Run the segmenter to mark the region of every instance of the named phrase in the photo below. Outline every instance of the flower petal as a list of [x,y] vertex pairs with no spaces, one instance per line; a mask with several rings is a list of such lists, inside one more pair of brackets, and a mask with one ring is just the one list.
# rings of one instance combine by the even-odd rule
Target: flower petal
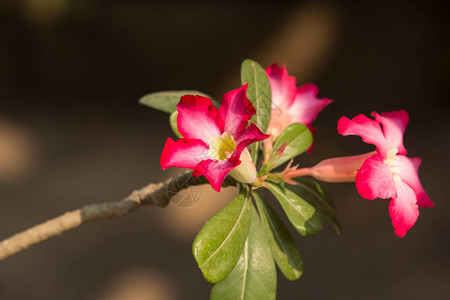
[[295,98],[290,108],[289,109],[289,113],[292,117],[292,122],[301,123],[307,125],[311,124],[317,117],[320,112],[333,101],[329,99],[325,98],[321,99],[317,98],[318,92],[319,91],[317,86],[313,84],[305,84],[296,90]]
[[181,101],[177,105],[178,114],[177,121],[179,131],[184,138],[191,139],[198,139],[203,140],[207,145],[217,136],[221,135],[223,131],[223,122],[219,115],[219,111],[212,105],[212,101],[205,97],[197,95],[186,95],[181,97]]
[[[315,143],[313,138],[313,140],[311,146],[308,148],[306,152],[309,153],[311,153],[314,149]],[[313,135],[316,131],[317,131],[317,129],[311,125],[306,125]]]
[[345,136],[350,135],[357,135],[361,137],[364,142],[375,145],[378,151],[382,154],[383,158],[387,158],[387,149],[388,151],[387,143],[380,126],[379,122],[374,120],[370,119],[363,115],[358,115],[351,120],[346,117],[343,117],[339,119],[337,128],[339,133],[340,134]]
[[372,112],[372,116],[374,116],[376,120],[382,124],[383,128],[383,132],[387,142],[389,144],[389,148],[393,147],[398,150],[398,154],[405,155],[407,152],[403,144],[403,135],[407,125],[409,121],[409,117],[407,112],[402,110],[403,111],[396,111],[385,113],[379,114],[375,112]]
[[192,174],[194,177],[204,175],[211,185],[214,190],[220,192],[221,185],[223,181],[227,175],[230,171],[241,163],[241,161],[234,157],[232,157],[226,160],[210,160],[212,159],[205,160],[199,163]]
[[292,119],[292,117],[288,112],[288,110],[284,109],[274,106],[272,106],[271,113],[271,117],[267,131],[269,134],[275,137],[279,136],[284,130],[286,128],[291,124],[293,123],[291,119]]
[[389,166],[384,164],[382,156],[377,153],[366,160],[358,171],[355,179],[356,187],[359,193],[363,198],[371,200],[378,198],[388,199],[396,196],[396,191],[393,176]]
[[404,236],[409,229],[413,227],[419,215],[419,210],[416,204],[416,198],[414,192],[411,187],[401,180],[395,182],[397,192],[397,196],[392,198],[390,202],[389,209],[389,213],[392,220],[392,224],[395,229],[394,233],[400,237],[404,237]]
[[393,166],[392,167],[393,170],[398,173],[401,179],[412,188],[416,195],[418,207],[432,207],[435,205],[428,196],[425,191],[420,182],[418,175],[418,169],[421,163],[421,158],[409,158],[405,156],[401,156],[397,156]]
[[296,81],[295,77],[289,76],[285,66],[281,67],[276,63],[275,63],[265,69],[268,76],[271,88],[272,96],[272,108],[278,108],[276,109],[286,110],[290,107],[293,102],[295,97],[296,85]]
[[270,135],[267,135],[261,132],[261,130],[253,123],[250,124],[250,125],[245,131],[236,141],[237,146],[236,147],[235,151],[236,151],[238,156],[239,156],[243,149],[249,145],[253,143],[261,141],[266,139],[270,137]]
[[203,160],[208,159],[207,153],[208,147],[203,141],[196,139],[189,140],[187,139],[181,139],[174,141],[170,138],[168,138],[163,149],[162,154],[160,159],[160,163],[163,170],[169,167],[176,167],[193,169]]
[[219,112],[221,117],[224,122],[224,130],[230,133],[233,138],[237,139],[244,131],[247,126],[248,122],[251,118],[256,112],[251,101],[247,98],[246,93],[248,84],[244,84],[243,86],[239,88],[226,93],[223,95],[221,107],[219,108]]

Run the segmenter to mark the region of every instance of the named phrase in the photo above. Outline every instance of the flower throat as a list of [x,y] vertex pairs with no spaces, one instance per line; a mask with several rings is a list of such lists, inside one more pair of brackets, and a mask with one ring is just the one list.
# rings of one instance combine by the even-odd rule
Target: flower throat
[[220,136],[217,137],[213,140],[212,141],[209,146],[210,147],[208,153],[212,158],[220,160],[224,160],[228,158],[234,151],[236,147],[236,143],[232,137],[227,131]]

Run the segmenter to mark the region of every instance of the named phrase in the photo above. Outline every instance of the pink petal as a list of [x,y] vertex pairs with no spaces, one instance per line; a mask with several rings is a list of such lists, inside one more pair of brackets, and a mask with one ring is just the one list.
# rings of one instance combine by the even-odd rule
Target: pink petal
[[248,122],[251,118],[256,112],[251,102],[246,95],[247,88],[248,84],[244,84],[243,86],[237,89],[231,91],[223,95],[222,102],[221,106],[219,110],[221,118],[224,122],[224,130],[230,133],[235,139],[239,137],[243,132],[247,126]]
[[286,128],[292,123],[290,114],[288,114],[287,110],[283,110],[278,107],[276,107],[272,106],[271,113],[271,117],[267,131],[270,134],[275,137],[279,136],[284,130]]
[[395,183],[397,192],[397,196],[392,198],[390,202],[389,209],[389,213],[392,220],[392,224],[395,229],[394,233],[400,237],[404,237],[406,233],[409,229],[413,227],[418,218],[419,214],[418,206],[416,204],[416,198],[414,192],[411,187],[401,180],[397,180]]
[[210,143],[212,139],[222,134],[223,130],[223,122],[219,115],[219,111],[212,105],[212,101],[206,97],[200,96],[187,95],[181,97],[181,101],[177,105],[178,114],[177,121],[179,131],[184,138],[191,139],[198,139],[203,140],[206,144]]
[[372,112],[372,116],[374,116],[376,120],[382,124],[383,128],[383,132],[388,144],[389,144],[389,148],[394,148],[398,149],[398,154],[405,155],[407,152],[403,144],[403,135],[409,120],[408,112],[404,111],[392,111],[394,112],[383,113],[380,115],[375,112]]
[[364,142],[375,145],[384,158],[386,158],[388,149],[386,140],[381,129],[379,122],[374,120],[370,119],[363,115],[358,115],[351,120],[346,117],[343,117],[339,119],[337,128],[340,135],[356,135],[361,136]]
[[301,123],[307,125],[311,124],[316,118],[321,111],[328,105],[334,101],[326,98],[321,99],[317,98],[318,92],[319,91],[316,85],[312,84],[305,84],[296,90],[295,100],[294,101],[289,109],[289,113],[292,117],[293,122]]
[[[314,149],[315,143],[313,138],[313,140],[311,145],[306,152],[311,154]],[[317,129],[311,125],[306,125],[313,135],[316,130],[317,132]]]
[[399,110],[401,111],[396,111],[381,113],[382,116],[390,119],[392,122],[396,123],[397,127],[401,130],[400,131],[404,132],[409,122],[409,116],[407,112],[403,110]]
[[417,203],[419,207],[432,207],[435,205],[428,196],[425,191],[420,182],[418,175],[418,169],[421,163],[421,158],[409,158],[405,156],[397,156],[394,164],[392,167],[394,171],[398,173],[402,181],[403,181],[411,187],[415,193],[417,199]]
[[192,175],[195,176],[199,176],[204,175],[211,185],[214,190],[220,192],[221,185],[223,181],[227,175],[230,171],[242,162],[238,159],[234,157],[225,160],[215,160],[207,159],[209,160],[204,160],[198,164],[194,171]]
[[295,77],[289,76],[285,67],[286,66],[280,67],[276,62],[266,69],[270,84],[272,93],[272,108],[276,107],[277,108],[282,110],[286,110],[290,107],[293,102],[295,97],[296,85],[296,81]]
[[393,176],[389,166],[384,164],[382,156],[377,153],[366,160],[358,171],[355,179],[356,187],[359,193],[363,198],[371,200],[378,198],[388,199],[396,196],[396,191]]
[[160,163],[163,170],[169,167],[176,167],[193,169],[203,160],[208,159],[207,155],[208,147],[203,141],[194,139],[192,140],[184,139],[180,139],[175,142],[170,138],[168,138],[163,149],[162,154],[160,159]]
[[253,123],[250,124],[250,125],[245,131],[236,141],[237,146],[235,152],[236,150],[237,155],[239,156],[243,149],[249,145],[253,143],[261,141],[266,139],[270,137],[270,135],[267,135],[261,132],[261,130]]

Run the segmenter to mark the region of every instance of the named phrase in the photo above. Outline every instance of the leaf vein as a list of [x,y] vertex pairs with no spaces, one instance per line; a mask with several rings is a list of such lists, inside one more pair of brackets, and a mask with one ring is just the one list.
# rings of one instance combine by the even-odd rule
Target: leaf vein
[[244,213],[248,200],[248,198],[246,197],[239,216],[226,238],[224,240],[214,252],[198,267],[201,268],[214,256],[218,253],[218,252],[228,240],[234,231],[241,219]]

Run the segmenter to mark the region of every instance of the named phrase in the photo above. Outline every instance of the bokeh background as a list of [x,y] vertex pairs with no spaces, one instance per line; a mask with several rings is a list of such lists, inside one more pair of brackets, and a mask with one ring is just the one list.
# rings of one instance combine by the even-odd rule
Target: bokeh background
[[[122,199],[132,190],[173,176],[178,170],[160,171],[159,156],[166,138],[171,135],[167,115],[137,104],[138,99],[146,93],[174,89],[198,89],[219,99],[223,93],[239,86],[239,70],[242,59],[252,58],[267,66],[274,62],[286,63],[289,72],[297,77],[299,84],[314,82],[320,87],[320,96],[337,100],[313,123],[318,128],[315,151],[298,159],[299,164],[310,166],[325,158],[369,152],[371,148],[356,137],[342,137],[336,133],[336,122],[341,116],[404,109],[409,110],[411,121],[404,140],[410,155],[424,159],[420,171],[422,183],[437,206],[423,210],[415,227],[402,239],[395,236],[390,223],[387,200],[368,201],[359,197],[353,184],[323,184],[334,196],[344,234],[338,238],[329,223],[317,236],[302,238],[294,233],[305,262],[305,273],[299,281],[289,282],[279,274],[278,299],[448,299],[450,277],[448,172],[449,166],[449,130],[448,90],[450,50],[447,1],[251,1],[198,2],[194,1],[83,0],[0,0],[0,235],[1,239],[70,210],[92,203]],[[204,185],[199,201],[192,207],[181,208],[171,204],[167,208],[145,207],[120,220],[95,222],[45,242],[0,263],[0,299],[174,300],[179,299],[208,299],[209,285],[202,277],[191,254],[191,242],[203,223],[229,201],[237,191],[229,187],[220,195]]]

